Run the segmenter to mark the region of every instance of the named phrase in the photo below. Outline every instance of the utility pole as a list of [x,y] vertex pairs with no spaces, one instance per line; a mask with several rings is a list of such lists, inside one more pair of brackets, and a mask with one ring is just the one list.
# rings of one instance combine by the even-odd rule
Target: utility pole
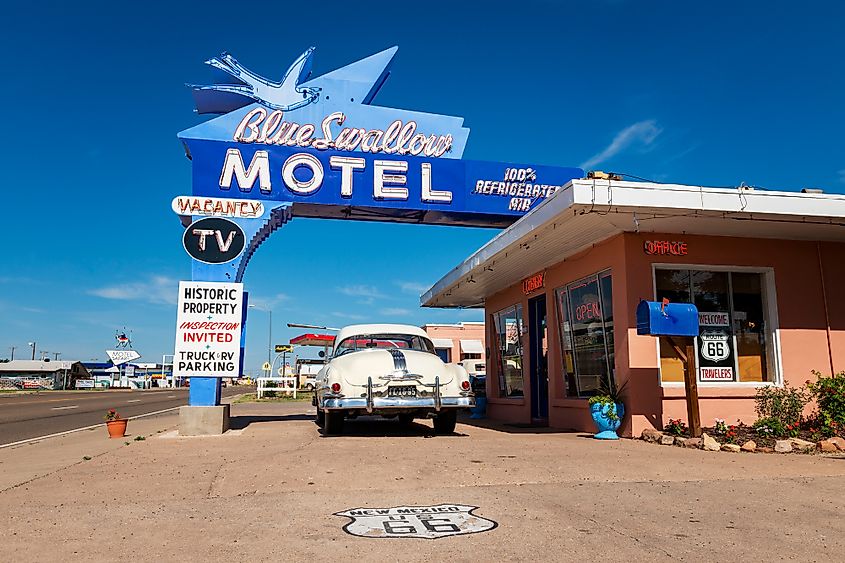
[[58,359],[61,354],[60,352],[56,353],[56,352],[53,353],[54,357],[54,360],[57,361],[58,361]]
[[10,346],[11,354],[11,356],[10,361],[14,361],[14,355],[16,347],[17,346]]
[[36,342],[32,341],[34,342],[29,342],[28,344],[31,348],[31,358],[34,362],[35,358],[36,350]]

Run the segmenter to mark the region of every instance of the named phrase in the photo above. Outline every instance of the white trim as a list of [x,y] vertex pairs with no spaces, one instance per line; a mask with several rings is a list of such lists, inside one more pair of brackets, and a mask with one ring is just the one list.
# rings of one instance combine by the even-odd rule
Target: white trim
[[[765,318],[768,327],[766,333],[767,341],[771,343],[772,351],[766,353],[766,359],[767,369],[772,373],[772,380],[767,382],[744,382],[740,381],[726,382],[703,382],[699,380],[696,372],[697,385],[705,387],[721,387],[730,388],[741,387],[782,386],[784,380],[782,370],[782,359],[779,335],[780,331],[777,313],[777,301],[775,288],[774,269],[770,267],[730,265],[694,264],[652,262],[652,298],[657,299],[656,282],[656,269],[663,269],[752,273],[761,274],[763,282],[761,286]],[[663,387],[684,387],[684,382],[663,382],[662,377],[662,370],[659,338],[654,338],[657,357],[658,383]],[[734,337],[735,362],[737,366],[736,377],[739,378],[738,361],[738,351]]]

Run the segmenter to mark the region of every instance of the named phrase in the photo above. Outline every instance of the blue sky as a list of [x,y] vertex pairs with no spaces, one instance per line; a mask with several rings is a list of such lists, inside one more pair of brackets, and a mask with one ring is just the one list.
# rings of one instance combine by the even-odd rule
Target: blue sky
[[[843,45],[840,36],[845,10],[835,2],[523,2],[402,5],[384,2],[242,4],[206,2],[154,3],[18,3],[5,8],[0,28],[5,70],[0,96],[3,111],[0,145],[6,251],[0,273],[0,358],[17,345],[16,357],[29,357],[28,341],[68,359],[103,358],[117,328],[132,329],[136,347],[149,362],[172,350],[177,280],[190,277],[190,263],[180,244],[182,228],[169,206],[172,198],[190,191],[190,167],[175,134],[208,118],[195,115],[186,82],[201,82],[208,77],[203,61],[226,50],[266,77],[280,75],[304,48],[316,46],[313,77],[393,45],[400,46],[391,76],[374,102],[380,105],[462,116],[471,131],[465,158],[616,170],[654,180],[722,186],[748,185],[795,190],[809,186],[845,192]],[[273,235],[251,262],[245,280],[254,302],[273,308],[274,341],[285,341],[299,332],[285,328],[287,321],[337,325],[360,321],[441,322],[482,319],[479,311],[420,310],[418,294],[496,233],[492,230],[297,219]],[[254,370],[266,355],[267,313],[252,311],[248,325],[247,370]],[[333,252],[338,238],[361,240],[359,256]]]

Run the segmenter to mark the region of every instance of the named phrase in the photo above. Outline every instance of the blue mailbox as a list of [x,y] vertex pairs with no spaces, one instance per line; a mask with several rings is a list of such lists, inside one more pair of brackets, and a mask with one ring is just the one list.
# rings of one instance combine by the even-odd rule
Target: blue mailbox
[[681,336],[694,337],[699,335],[699,320],[698,311],[694,304],[688,303],[670,303],[652,302],[641,300],[637,307],[636,314],[638,335],[665,336]]

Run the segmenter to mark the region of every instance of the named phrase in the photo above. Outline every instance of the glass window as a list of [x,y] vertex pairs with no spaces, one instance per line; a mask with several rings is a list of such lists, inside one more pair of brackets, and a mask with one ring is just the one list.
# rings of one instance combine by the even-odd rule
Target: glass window
[[413,350],[426,352],[434,354],[435,350],[432,342],[427,338],[415,335],[403,334],[361,334],[344,339],[336,348],[334,352],[335,357],[349,353],[373,348],[388,349],[392,348]]
[[522,304],[517,304],[493,315],[497,341],[497,347],[499,355],[499,388],[501,397],[522,397],[524,393],[523,370],[522,337],[524,330],[522,316]]
[[[699,337],[694,339],[675,338],[675,342],[682,347],[693,343],[697,353],[698,380],[704,382],[728,382],[741,381],[760,382],[771,381],[767,361],[767,336],[763,288],[763,274],[758,273],[694,270],[657,269],[655,273],[656,300],[667,298],[673,302],[693,302],[699,310],[700,330]],[[660,338],[660,365],[662,382],[684,382],[684,366],[667,338]]]
[[556,291],[559,317],[564,376],[568,396],[579,397],[587,397],[597,394],[602,387],[610,387],[613,381],[614,365],[614,349],[612,299],[612,276],[607,272],[577,282]]
[[444,363],[449,363],[451,362],[450,358],[451,350],[447,348],[436,348],[436,353]]
[[472,359],[481,359],[481,354],[479,353],[462,353],[461,356],[461,360]]
[[767,327],[765,321],[765,310],[763,304],[762,275],[753,273],[732,273],[733,307],[733,329],[737,346],[738,368],[739,381],[759,382],[770,381],[766,360],[767,356]]

